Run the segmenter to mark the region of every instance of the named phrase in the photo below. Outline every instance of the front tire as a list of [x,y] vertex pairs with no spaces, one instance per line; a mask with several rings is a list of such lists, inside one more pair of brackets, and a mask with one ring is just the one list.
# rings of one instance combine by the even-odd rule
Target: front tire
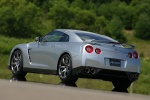
[[62,82],[67,83],[75,83],[76,82],[78,78],[77,77],[72,75],[72,62],[71,58],[69,54],[64,54],[60,59],[58,63],[58,74]]
[[14,76],[20,76],[24,77],[27,73],[23,71],[23,59],[22,52],[20,50],[16,50],[16,52],[15,50],[11,57],[10,66],[12,73]]

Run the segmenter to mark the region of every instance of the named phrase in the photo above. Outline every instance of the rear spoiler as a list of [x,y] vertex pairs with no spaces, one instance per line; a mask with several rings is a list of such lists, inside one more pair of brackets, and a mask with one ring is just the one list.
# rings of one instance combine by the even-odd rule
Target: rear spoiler
[[[124,47],[124,48],[134,49],[135,47],[134,45],[131,44],[127,44],[127,43],[121,43],[121,42],[117,42],[116,40],[115,42],[106,42],[106,41],[99,41],[99,40],[87,39],[87,40],[85,40],[84,42],[89,43],[94,45],[101,45],[101,44],[111,44],[112,46],[115,46],[115,47]],[[120,44],[120,45],[119,44]],[[119,46],[118,45],[119,45]]]
[[134,45],[125,43],[117,42],[109,42],[109,43],[114,45],[115,46],[118,44],[122,45],[124,48],[134,49],[136,47]]

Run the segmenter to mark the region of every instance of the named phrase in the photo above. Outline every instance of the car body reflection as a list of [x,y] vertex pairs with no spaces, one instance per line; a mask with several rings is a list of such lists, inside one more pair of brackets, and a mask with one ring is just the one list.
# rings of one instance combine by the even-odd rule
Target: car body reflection
[[[27,82],[26,77],[14,76],[12,76],[10,80],[10,82],[14,82],[23,81],[25,82],[26,80]],[[66,86],[77,87],[76,83],[67,83],[61,82],[57,85],[63,86],[62,87]]]
[[128,90],[126,89],[115,88],[111,91],[116,92],[121,92],[128,93]]
[[[24,82],[27,81],[25,77],[12,76],[10,80],[10,82],[13,82],[24,81]],[[60,82],[58,85],[61,87],[69,86],[70,87],[77,87],[76,83],[68,83]],[[115,88],[111,91],[116,92],[121,92],[128,93],[128,91],[126,89],[124,90],[117,88]]]
[[76,83],[67,83],[61,82],[57,85],[64,86],[66,86],[77,87]]
[[10,80],[10,82],[14,82],[21,81],[26,81],[26,78],[24,77],[16,76],[12,76]]

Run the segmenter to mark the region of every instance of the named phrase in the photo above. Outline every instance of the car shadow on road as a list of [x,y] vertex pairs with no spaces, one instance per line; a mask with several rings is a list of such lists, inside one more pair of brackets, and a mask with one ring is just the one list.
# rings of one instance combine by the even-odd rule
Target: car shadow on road
[[118,92],[129,93],[127,89],[123,89],[115,88],[111,91],[116,92]]
[[[27,82],[26,77],[14,76],[12,76],[10,80],[10,82],[15,82],[22,81],[26,82],[26,80]],[[60,82],[58,85],[62,87],[68,86],[71,87],[77,87],[76,83],[68,83]],[[123,89],[115,88],[111,91],[116,92],[130,93],[126,90],[128,89]]]
[[26,78],[24,77],[16,76],[12,76],[10,80],[10,82],[15,82],[22,81],[26,81]]

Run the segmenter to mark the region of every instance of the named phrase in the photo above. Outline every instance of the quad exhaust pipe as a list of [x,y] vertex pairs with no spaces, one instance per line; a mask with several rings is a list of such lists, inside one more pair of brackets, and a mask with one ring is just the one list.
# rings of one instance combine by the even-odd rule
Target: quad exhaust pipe
[[85,68],[85,73],[89,74],[90,72],[90,68],[88,67]]
[[95,74],[96,73],[96,69],[87,67],[86,66],[84,72],[88,74]]
[[130,81],[134,81],[137,80],[139,75],[134,73],[128,73],[128,78]]
[[92,68],[91,68],[90,72],[91,70],[91,74],[95,74],[96,72],[96,70]]

